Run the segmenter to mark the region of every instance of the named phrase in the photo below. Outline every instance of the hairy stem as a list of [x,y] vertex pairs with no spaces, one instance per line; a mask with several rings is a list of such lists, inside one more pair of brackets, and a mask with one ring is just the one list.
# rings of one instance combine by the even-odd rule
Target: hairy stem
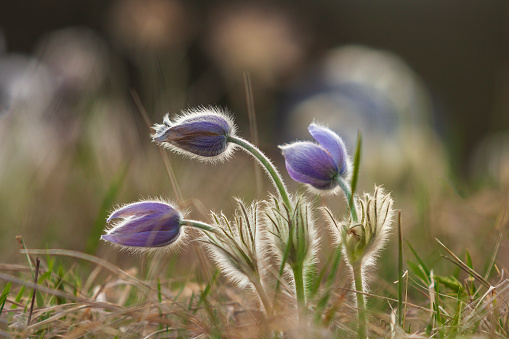
[[356,212],[354,200],[352,198],[352,193],[347,181],[343,178],[339,176],[336,179],[340,187],[344,193],[348,204],[353,222],[356,223],[358,222],[358,217]]
[[363,287],[361,262],[355,263],[352,267],[355,285],[358,312],[358,338],[363,339],[367,338],[367,328],[366,311],[366,307],[364,294]]
[[181,222],[181,226],[187,226],[194,227],[207,232],[216,232],[216,229],[212,226],[203,222],[199,221],[191,220],[182,220]]
[[305,311],[305,296],[303,276],[303,270],[302,263],[294,264],[292,268],[294,275],[296,291],[297,302],[299,311],[299,317],[303,316]]
[[240,146],[244,150],[258,160],[259,162],[265,169],[269,175],[278,191],[283,201],[287,208],[291,211],[292,207],[288,193],[282,178],[277,170],[268,157],[255,146],[246,140],[236,136],[229,136],[228,141],[232,142]]
[[265,291],[259,279],[260,278],[253,278],[251,280],[260,299],[267,315],[269,317],[271,317],[273,311],[272,306],[270,302],[270,300]]

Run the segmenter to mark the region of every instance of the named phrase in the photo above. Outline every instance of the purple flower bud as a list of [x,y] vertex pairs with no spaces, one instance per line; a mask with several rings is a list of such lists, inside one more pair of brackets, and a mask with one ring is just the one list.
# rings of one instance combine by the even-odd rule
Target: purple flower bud
[[319,144],[306,141],[302,142],[296,142],[286,145],[280,147],[283,153],[287,170],[291,178],[299,182],[311,185],[314,188],[320,190],[331,190],[337,187],[338,183],[337,181],[338,177],[348,178],[351,172],[351,166],[344,143],[337,134],[325,127],[312,123],[308,129],[310,133]]
[[156,248],[166,246],[175,242],[179,236],[182,217],[180,213],[170,205],[164,202],[156,201],[142,201],[129,204],[114,211],[107,220],[107,223],[114,219],[123,219],[111,228],[106,235],[100,237],[104,240],[109,241],[117,245],[128,247],[143,248]]
[[230,155],[234,145],[228,141],[228,137],[235,134],[236,128],[231,118],[217,109],[209,108],[207,109],[198,109],[185,112],[173,122],[169,119],[168,114],[164,119],[163,124],[157,124],[154,126],[155,134],[151,135],[154,141],[175,151],[205,160],[220,160],[224,159]]

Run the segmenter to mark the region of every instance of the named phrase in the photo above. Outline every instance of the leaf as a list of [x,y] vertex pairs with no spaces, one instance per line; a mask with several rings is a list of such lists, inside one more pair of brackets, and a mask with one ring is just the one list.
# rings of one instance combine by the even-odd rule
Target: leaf
[[473,265],[471,257],[469,252],[467,248],[466,253],[466,264],[469,268],[473,269]]
[[356,189],[357,184],[361,158],[362,144],[362,136],[359,130],[358,134],[356,147],[355,156],[354,154],[353,172],[351,182],[351,194],[349,204],[349,206],[352,206],[353,201],[353,197]]
[[93,226],[91,230],[86,244],[85,251],[86,253],[93,254],[96,252],[100,239],[100,237],[105,227],[105,220],[107,219],[109,211],[112,207],[125,179],[129,165],[125,165],[124,167],[118,170],[115,176],[112,180],[105,194],[98,213],[97,217]]
[[430,272],[430,271],[425,264],[421,259],[408,241],[406,241],[407,244],[414,256],[417,261],[422,269],[426,277],[427,278],[423,280],[426,282],[427,285],[431,284],[430,283],[430,278],[429,280]]
[[0,296],[0,315],[1,315],[7,299],[7,297],[10,292],[11,287],[11,283],[9,281],[5,287],[1,295]]
[[[449,260],[461,268],[467,273],[473,277],[477,280],[487,288],[491,286],[488,281],[481,276],[470,267],[462,261],[450,250],[442,243],[436,237],[435,239],[438,243],[443,248],[452,256],[452,259],[445,256],[443,257]],[[467,259],[471,256],[467,255]]]
[[407,266],[408,264],[409,271],[417,276],[427,285],[431,284],[430,283],[429,278],[430,277],[426,275],[426,273],[421,266],[411,261],[407,261]]
[[442,284],[456,293],[462,293],[463,291],[463,287],[462,285],[456,278],[452,277],[446,277],[434,275],[434,279],[438,282]]

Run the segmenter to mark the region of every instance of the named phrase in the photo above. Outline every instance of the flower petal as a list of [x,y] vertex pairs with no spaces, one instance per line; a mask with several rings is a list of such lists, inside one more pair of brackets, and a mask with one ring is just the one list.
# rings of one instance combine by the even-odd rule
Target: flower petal
[[176,228],[180,227],[180,215],[176,213],[172,215],[170,214],[152,214],[148,215],[138,218],[129,218],[122,222],[118,224],[108,232],[108,234],[125,233],[136,233],[148,231],[156,232],[163,231],[167,231]]
[[227,134],[231,131],[231,127],[229,122],[223,117],[218,115],[212,114],[204,114],[202,115],[197,115],[195,116],[191,115],[187,117],[178,123],[180,125],[195,123],[202,123],[206,122],[211,124],[213,126],[211,131],[215,130],[215,133],[222,134]]
[[321,147],[311,142],[297,142],[281,147],[284,156],[287,169],[292,179],[300,182],[309,184],[319,189],[323,189],[328,188],[334,185],[333,179],[338,174],[338,169],[335,162],[327,151]]
[[112,242],[119,245],[135,247],[160,247],[168,245],[174,242],[178,237],[180,232],[180,228],[176,228],[166,231],[148,231],[136,233],[115,233],[103,235],[102,239]]
[[122,207],[116,210],[107,218],[107,223],[116,218],[126,218],[128,217],[144,215],[156,213],[167,213],[173,210],[177,213],[172,207],[167,204],[159,202],[151,201],[142,201],[140,202],[132,203]]
[[346,151],[346,147],[343,141],[336,133],[325,127],[312,123],[308,128],[309,132],[312,136],[330,155],[336,164],[339,170],[340,175],[344,174],[344,172],[349,170],[348,167],[348,160]]
[[322,190],[330,189],[333,185],[334,187],[334,182],[330,180],[323,180],[311,177],[293,169],[290,164],[286,161],[286,167],[289,174],[292,179],[299,182],[311,185],[315,188]]
[[227,132],[219,126],[211,122],[205,121],[198,122],[192,122],[174,126],[168,129],[164,141],[191,153],[208,157],[216,156],[224,152],[227,147]]

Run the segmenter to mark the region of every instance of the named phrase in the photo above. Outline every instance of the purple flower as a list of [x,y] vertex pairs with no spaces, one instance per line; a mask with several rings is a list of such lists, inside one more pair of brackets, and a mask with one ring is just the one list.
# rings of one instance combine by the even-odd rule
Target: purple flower
[[102,239],[121,246],[140,248],[156,248],[166,246],[175,242],[179,238],[182,217],[180,213],[170,205],[164,202],[156,201],[142,201],[129,204],[114,211],[107,220],[107,223],[114,219],[123,219],[112,227],[107,234],[102,236]]
[[233,148],[233,144],[229,143],[228,138],[234,135],[236,130],[231,118],[217,109],[208,108],[186,111],[174,121],[171,121],[166,114],[163,123],[154,125],[155,134],[151,135],[154,141],[178,152],[205,160],[220,160],[224,159],[230,155]]
[[348,178],[351,172],[351,166],[344,143],[340,137],[328,128],[312,123],[308,129],[312,136],[319,144],[307,141],[296,142],[286,145],[280,147],[283,153],[287,170],[291,178],[299,182],[307,184],[316,189],[321,190],[331,190],[337,187],[339,177]]

